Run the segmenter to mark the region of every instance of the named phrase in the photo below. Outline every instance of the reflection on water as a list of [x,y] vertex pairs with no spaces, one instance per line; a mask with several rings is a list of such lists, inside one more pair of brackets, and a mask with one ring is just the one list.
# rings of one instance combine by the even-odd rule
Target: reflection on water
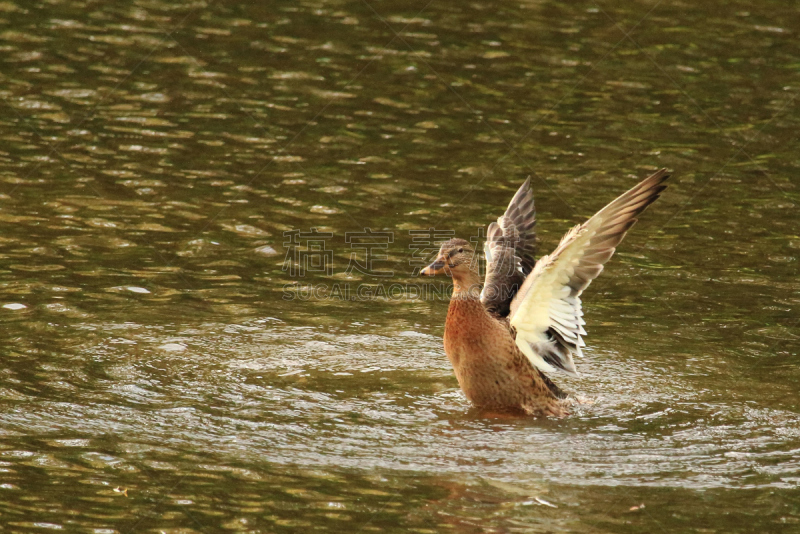
[[[4,332],[0,422],[0,523],[16,531],[81,528],[97,532],[320,531],[485,532],[795,531],[800,528],[798,380],[796,163],[798,14],[784,6],[740,4],[690,6],[637,3],[624,6],[538,2],[457,5],[312,2],[256,5],[183,2],[59,3],[0,1],[4,115],[0,116],[0,316]],[[583,401],[568,420],[482,419],[470,411],[440,346],[447,300],[429,296],[442,288],[413,277],[420,232],[431,228],[477,238],[528,174],[533,176],[543,254],[570,228],[653,169],[674,169],[671,188],[645,215],[585,298],[588,342],[578,378],[556,377]],[[330,269],[291,272],[292,231],[325,233]],[[347,268],[360,253],[348,236],[366,229],[392,234],[376,263],[390,278]],[[329,293],[294,299],[298,288],[336,284],[356,288],[399,284],[403,291],[351,299]]]

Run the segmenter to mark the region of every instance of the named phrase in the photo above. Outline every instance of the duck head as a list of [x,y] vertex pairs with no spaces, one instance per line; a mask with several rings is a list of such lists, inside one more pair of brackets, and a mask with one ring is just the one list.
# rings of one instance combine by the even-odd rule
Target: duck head
[[456,291],[471,289],[480,285],[480,281],[478,273],[478,267],[473,246],[466,240],[454,238],[442,244],[434,262],[420,271],[420,275],[427,276],[445,275],[453,278]]

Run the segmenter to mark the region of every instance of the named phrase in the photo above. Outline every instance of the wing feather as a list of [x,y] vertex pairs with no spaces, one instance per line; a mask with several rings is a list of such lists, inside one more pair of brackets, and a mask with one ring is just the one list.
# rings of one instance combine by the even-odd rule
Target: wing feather
[[489,312],[498,317],[508,316],[511,301],[528,274],[533,270],[535,263],[536,238],[535,233],[535,210],[529,177],[511,200],[503,216],[488,226],[485,247],[487,266],[485,283],[481,296],[481,301]]
[[670,176],[662,169],[644,180],[606,206],[586,222],[570,230],[562,239],[553,253],[539,259],[510,304],[510,325],[516,329],[516,343],[535,365],[545,372],[559,368],[571,374],[577,374],[572,355],[581,356],[581,347],[585,346],[582,336],[586,335],[580,298],[581,292],[603,271],[603,264],[609,260],[629,229],[636,223],[636,218],[655,200],[666,187],[663,182]]

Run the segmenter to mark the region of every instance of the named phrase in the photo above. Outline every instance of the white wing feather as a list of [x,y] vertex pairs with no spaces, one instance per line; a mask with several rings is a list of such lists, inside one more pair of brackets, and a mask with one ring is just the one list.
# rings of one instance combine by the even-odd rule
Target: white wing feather
[[571,374],[578,374],[571,355],[581,356],[581,347],[585,346],[582,336],[586,335],[580,297],[583,290],[602,272],[604,263],[611,257],[627,231],[636,222],[636,218],[667,187],[661,184],[670,176],[662,169],[619,197],[583,224],[575,227],[567,233],[551,255],[540,258],[511,303],[510,324],[516,329],[516,344],[537,368],[547,372],[559,368]]

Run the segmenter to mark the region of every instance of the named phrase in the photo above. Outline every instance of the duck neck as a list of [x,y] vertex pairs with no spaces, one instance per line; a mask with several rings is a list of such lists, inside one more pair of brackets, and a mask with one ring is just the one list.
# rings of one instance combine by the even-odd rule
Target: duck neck
[[451,299],[479,299],[480,297],[481,286],[479,274],[475,270],[471,269],[463,273],[453,273],[453,279],[454,287]]

